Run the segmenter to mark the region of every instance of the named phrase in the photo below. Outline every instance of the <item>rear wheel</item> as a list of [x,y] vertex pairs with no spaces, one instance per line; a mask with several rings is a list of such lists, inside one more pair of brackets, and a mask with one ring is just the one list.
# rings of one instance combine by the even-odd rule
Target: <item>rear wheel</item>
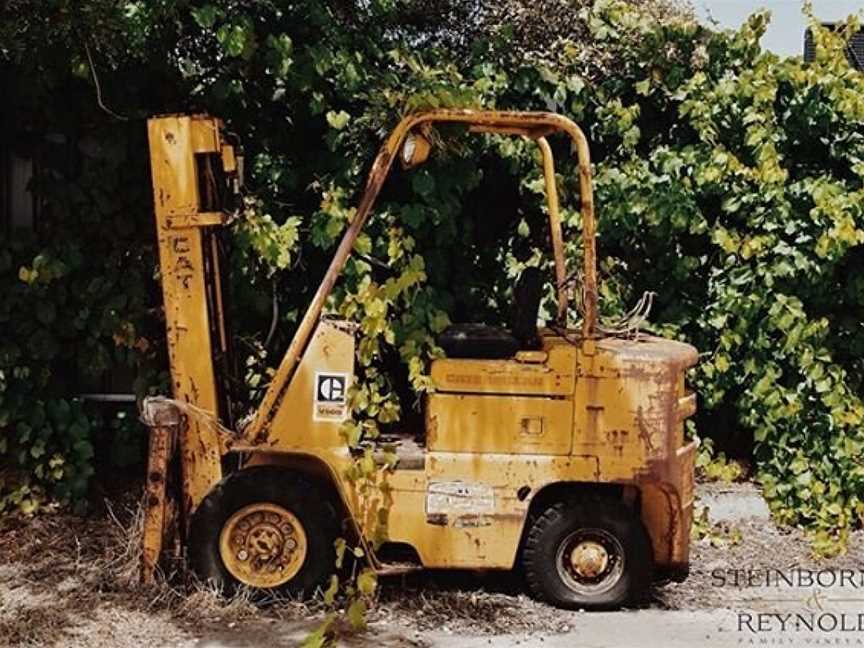
[[649,584],[652,566],[650,543],[639,518],[616,500],[593,498],[582,501],[570,500],[555,502],[534,519],[523,548],[522,559],[526,581],[535,596],[560,607],[575,608],[613,608],[640,598]]
[[335,561],[334,541],[338,533],[338,519],[335,508],[317,485],[297,475],[279,468],[266,466],[242,470],[226,477],[204,499],[193,516],[189,546],[190,562],[197,575],[229,594],[241,585],[264,591],[270,590],[298,595],[310,595],[324,584],[334,569]]

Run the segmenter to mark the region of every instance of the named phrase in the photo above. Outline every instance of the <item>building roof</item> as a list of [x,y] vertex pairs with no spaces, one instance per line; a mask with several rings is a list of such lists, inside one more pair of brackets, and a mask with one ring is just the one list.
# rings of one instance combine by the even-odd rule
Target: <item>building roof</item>
[[[847,58],[852,66],[859,70],[864,70],[864,29],[860,29],[850,40],[847,49]],[[810,62],[815,59],[815,46],[810,28],[805,29],[804,46],[804,57],[805,61]],[[833,29],[839,28],[837,23],[823,23],[823,26]]]

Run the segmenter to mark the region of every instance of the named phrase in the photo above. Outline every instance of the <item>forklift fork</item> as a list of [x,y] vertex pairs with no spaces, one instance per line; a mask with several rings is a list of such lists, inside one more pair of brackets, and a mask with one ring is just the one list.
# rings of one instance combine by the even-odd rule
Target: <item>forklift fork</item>
[[149,429],[149,449],[144,504],[143,543],[141,581],[146,584],[154,583],[156,570],[164,550],[171,550],[176,554],[182,545],[181,533],[183,526],[180,522],[182,509],[168,483],[174,481],[171,474],[172,460],[175,454],[181,429],[185,424],[183,416],[178,408],[170,402],[148,399],[144,402],[142,420]]

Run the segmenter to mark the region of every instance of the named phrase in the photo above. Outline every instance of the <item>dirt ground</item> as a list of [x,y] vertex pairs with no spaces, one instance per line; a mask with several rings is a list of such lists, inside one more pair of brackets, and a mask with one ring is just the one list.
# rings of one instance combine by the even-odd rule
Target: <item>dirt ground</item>
[[[104,514],[84,518],[63,514],[45,515],[30,519],[8,516],[0,520],[0,646],[206,646],[210,647],[295,646],[320,623],[325,611],[320,604],[283,601],[259,609],[242,596],[226,603],[207,590],[172,577],[172,584],[146,588],[136,585],[139,551],[135,529],[140,523],[132,506],[116,504]],[[582,646],[624,645],[615,634],[635,623],[636,636],[652,618],[658,633],[672,631],[673,624],[703,618],[710,625],[718,610],[734,607],[735,589],[717,586],[712,570],[809,567],[861,569],[864,564],[864,535],[860,531],[850,541],[848,554],[828,561],[815,561],[800,530],[778,528],[770,522],[757,490],[751,485],[702,484],[699,488],[700,500],[717,509],[718,533],[693,544],[691,576],[686,582],[657,585],[641,609],[602,614],[564,611],[536,602],[524,594],[519,575],[430,572],[383,579],[377,605],[370,616],[371,632],[342,640],[344,645],[408,646],[555,645]]]

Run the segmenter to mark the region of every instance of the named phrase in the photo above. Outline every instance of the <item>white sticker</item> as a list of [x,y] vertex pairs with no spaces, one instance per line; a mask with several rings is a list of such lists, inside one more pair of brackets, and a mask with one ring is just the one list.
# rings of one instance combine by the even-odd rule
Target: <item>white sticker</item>
[[342,422],[348,417],[347,396],[349,381],[349,374],[345,373],[323,372],[317,372],[315,376],[313,407],[313,421]]
[[426,507],[427,521],[431,515],[434,519],[442,515],[447,519],[453,520],[465,516],[482,516],[494,514],[495,509],[493,488],[490,484],[455,481],[453,482],[431,482],[427,488]]

